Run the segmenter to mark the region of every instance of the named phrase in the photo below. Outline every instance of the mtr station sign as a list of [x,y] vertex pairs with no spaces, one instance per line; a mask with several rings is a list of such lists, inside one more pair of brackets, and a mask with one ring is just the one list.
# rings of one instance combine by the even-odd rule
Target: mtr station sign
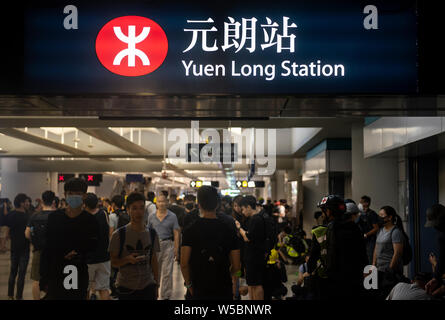
[[240,1],[234,4],[210,4],[201,2],[170,1],[139,4],[121,2],[104,4],[82,3],[51,8],[34,6],[25,12],[25,55],[24,59],[25,91],[43,93],[139,93],[162,94],[282,94],[305,93],[415,93],[417,89],[416,1],[406,0],[400,1],[320,0],[291,2],[278,0],[274,1]]

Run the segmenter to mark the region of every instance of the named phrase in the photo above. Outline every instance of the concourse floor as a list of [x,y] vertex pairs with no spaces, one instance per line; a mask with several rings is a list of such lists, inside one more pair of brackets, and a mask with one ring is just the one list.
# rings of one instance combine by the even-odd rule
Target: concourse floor
[[[10,267],[10,250],[5,253],[0,253],[0,300],[7,300],[8,298],[7,292],[8,288],[8,283]],[[183,283],[183,278],[178,264],[175,262],[173,273],[173,291],[171,299],[174,300],[184,300],[185,290]],[[29,261],[24,290],[23,296],[24,300],[32,300],[32,281],[30,278],[32,255]],[[288,281],[286,285],[288,289],[288,296],[292,295],[290,288],[296,281],[297,266],[291,265],[287,265]],[[246,295],[243,299],[244,300],[249,298]],[[241,279],[242,284],[246,282]],[[9,242],[8,245],[9,248]]]

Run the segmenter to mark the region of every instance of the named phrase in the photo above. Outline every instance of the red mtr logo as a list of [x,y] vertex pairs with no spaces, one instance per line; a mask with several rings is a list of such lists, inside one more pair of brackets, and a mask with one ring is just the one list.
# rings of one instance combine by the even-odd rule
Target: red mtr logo
[[168,41],[165,33],[161,27],[154,21],[144,17],[136,16],[123,16],[112,20],[105,24],[99,32],[96,39],[96,53],[99,60],[104,67],[113,73],[125,76],[140,76],[148,74],[154,71],[161,66],[166,57],[168,49]]

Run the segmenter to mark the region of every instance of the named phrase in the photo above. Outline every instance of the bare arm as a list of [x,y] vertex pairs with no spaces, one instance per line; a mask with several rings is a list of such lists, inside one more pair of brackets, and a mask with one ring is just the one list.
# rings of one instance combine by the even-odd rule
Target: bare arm
[[113,227],[110,227],[109,230],[110,230],[109,235],[111,239],[113,233],[115,230]]
[[366,232],[366,237],[367,237],[377,234],[377,233],[379,229],[379,228],[378,224],[373,224],[373,229],[371,230],[367,233]]
[[372,265],[375,266],[376,266],[376,256],[377,242],[374,249],[373,258]]
[[190,264],[189,266],[192,248],[189,246],[182,246],[181,249],[181,259],[180,264],[181,266],[181,270],[185,283],[188,284],[191,282],[190,273]]
[[240,250],[238,249],[236,250],[231,250],[229,254],[229,257],[231,265],[231,271],[232,275],[234,275],[239,271],[241,270],[240,254]]
[[401,260],[403,252],[403,243],[393,243],[394,253],[391,261],[390,266],[391,269],[395,269],[399,263],[400,259]]
[[175,260],[178,260],[179,248],[180,233],[180,229],[174,229],[174,250]]
[[240,228],[239,230],[240,234],[243,238],[245,242],[249,242],[249,240],[247,236],[247,233],[244,229]]
[[152,258],[151,261],[151,265],[155,281],[159,286],[160,280],[159,269],[157,256],[156,252],[153,252]]
[[30,227],[26,227],[25,232],[25,238],[29,240],[31,240],[31,231]]

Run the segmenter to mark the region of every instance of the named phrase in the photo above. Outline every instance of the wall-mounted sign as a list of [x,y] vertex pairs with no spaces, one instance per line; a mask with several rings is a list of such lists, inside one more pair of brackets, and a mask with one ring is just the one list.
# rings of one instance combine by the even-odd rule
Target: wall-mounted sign
[[70,179],[75,177],[75,174],[71,174],[59,173],[58,176],[58,183],[63,183],[69,180]]
[[358,0],[270,1],[245,1],[227,4],[211,5],[207,2],[161,1],[135,4],[128,2],[100,4],[81,1],[76,3],[79,22],[75,29],[65,28],[62,23],[66,15],[60,6],[49,8],[35,3],[25,13],[25,93],[114,93],[197,94],[283,94],[306,93],[413,93],[417,91],[416,0],[377,0],[371,2]]

